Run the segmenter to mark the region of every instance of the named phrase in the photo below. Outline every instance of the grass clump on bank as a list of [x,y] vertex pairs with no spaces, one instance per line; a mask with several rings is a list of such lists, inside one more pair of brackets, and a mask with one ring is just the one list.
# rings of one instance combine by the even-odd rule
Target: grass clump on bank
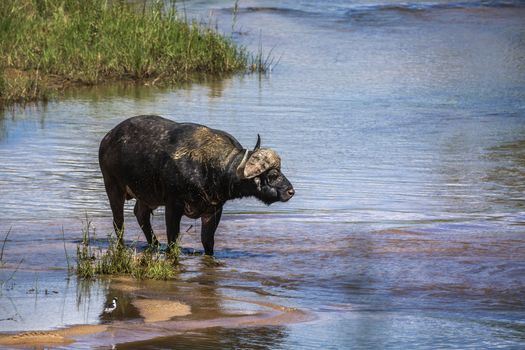
[[0,66],[0,107],[5,104],[16,103],[21,103],[29,101],[40,100],[47,101],[51,94],[51,89],[46,86],[38,72],[24,72],[13,69],[2,69]]
[[161,82],[167,83],[189,79],[196,74],[206,74],[219,75],[246,70],[261,70],[251,64],[253,60],[244,48],[240,48],[230,39],[220,35],[216,31],[193,22],[189,23],[179,17],[174,2],[156,1],[130,2],[122,0],[2,0],[0,4],[0,49],[2,53],[0,64],[0,105],[44,98],[51,92],[72,84],[98,84],[103,82],[121,80]]
[[178,260],[180,253],[180,247],[176,245],[171,246],[168,253],[163,253],[154,248],[148,249],[143,252],[138,252],[134,245],[128,247],[119,243],[119,239],[113,235],[109,235],[109,245],[107,249],[95,248],[91,244],[96,238],[94,230],[92,229],[91,222],[88,220],[83,231],[82,241],[77,247],[77,275],[82,278],[91,278],[102,275],[129,275],[134,278],[139,279],[155,279],[166,280],[176,277]]

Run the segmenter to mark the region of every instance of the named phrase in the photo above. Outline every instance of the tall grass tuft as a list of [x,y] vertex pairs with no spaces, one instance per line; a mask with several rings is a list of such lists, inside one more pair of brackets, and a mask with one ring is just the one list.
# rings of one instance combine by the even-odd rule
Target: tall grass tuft
[[120,235],[110,234],[108,237],[109,244],[107,249],[95,248],[91,244],[96,238],[95,231],[90,220],[86,220],[85,226],[82,233],[82,241],[77,247],[77,275],[82,278],[92,278],[99,275],[129,275],[138,279],[159,279],[166,280],[176,277],[178,259],[180,254],[180,247],[177,245],[172,246],[168,253],[163,253],[156,249],[152,248],[148,249],[143,252],[138,252],[135,245],[125,246],[121,243],[118,237]]
[[11,103],[25,103],[25,102],[38,100],[45,101],[49,99],[52,94],[51,89],[46,85],[38,71],[30,72],[32,71],[23,72],[19,70],[11,69],[3,69],[0,65],[0,108]]
[[[144,1],[140,6],[135,2],[119,0],[2,0],[0,4],[0,50],[2,54],[0,61],[0,104],[23,99],[37,99],[49,95],[45,87],[56,90],[69,84],[97,84],[102,82],[126,79],[137,81],[171,82],[190,79],[196,74],[207,74],[220,75],[251,69],[250,56],[244,48],[238,46],[229,38],[220,35],[214,30],[180,18],[173,1]],[[13,72],[21,76],[17,82],[13,82]]]

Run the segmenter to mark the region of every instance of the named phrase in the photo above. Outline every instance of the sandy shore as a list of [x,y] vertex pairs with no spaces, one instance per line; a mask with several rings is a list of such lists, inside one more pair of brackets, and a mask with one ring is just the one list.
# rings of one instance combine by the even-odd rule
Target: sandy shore
[[171,318],[179,316],[185,316],[191,314],[191,309],[189,305],[177,301],[163,300],[139,299],[133,301],[133,305],[137,307],[144,318],[144,322],[147,323],[157,322],[170,320]]
[[41,331],[25,332],[9,335],[8,334],[0,335],[0,345],[6,346],[35,347],[50,347],[66,345],[75,342],[74,337],[100,333],[107,330],[107,326],[103,325],[79,325],[55,331]]

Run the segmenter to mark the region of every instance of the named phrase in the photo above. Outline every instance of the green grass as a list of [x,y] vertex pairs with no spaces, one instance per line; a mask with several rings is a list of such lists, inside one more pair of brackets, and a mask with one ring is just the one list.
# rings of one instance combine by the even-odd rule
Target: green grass
[[77,247],[77,275],[81,278],[91,278],[103,275],[128,275],[137,279],[156,279],[167,280],[175,277],[177,272],[178,260],[180,253],[180,246],[174,245],[170,248],[168,253],[163,253],[154,248],[148,249],[143,252],[138,252],[134,243],[130,246],[125,246],[121,244],[117,236],[112,234],[108,237],[109,245],[107,249],[96,248],[91,245],[92,241],[96,239],[95,232],[91,225],[91,221],[87,220],[82,235],[82,241]]
[[232,40],[194,22],[187,22],[177,12],[174,3],[159,1],[130,2],[118,0],[1,0],[0,8],[0,105],[27,100],[36,100],[48,97],[53,93],[72,84],[89,85],[118,80],[145,81],[152,83],[170,83],[190,80],[197,75],[223,75],[244,71],[264,71],[260,57],[253,57],[243,48],[236,45]]

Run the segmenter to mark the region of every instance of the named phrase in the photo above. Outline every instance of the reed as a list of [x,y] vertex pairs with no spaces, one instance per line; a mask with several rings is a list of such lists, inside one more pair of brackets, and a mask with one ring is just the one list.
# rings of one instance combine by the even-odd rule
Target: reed
[[81,278],[92,278],[101,275],[128,275],[137,279],[157,279],[166,280],[176,277],[178,261],[180,253],[180,247],[176,244],[171,246],[168,253],[164,253],[155,248],[148,249],[143,252],[138,252],[136,248],[136,242],[128,246],[123,245],[119,239],[120,235],[112,234],[108,235],[108,248],[104,249],[93,247],[91,243],[96,239],[96,234],[90,220],[87,218],[82,234],[82,241],[77,247],[77,275]]
[[71,266],[70,261],[69,253],[68,253],[66,245],[65,234],[63,226],[62,227],[62,231],[61,229],[62,234],[63,246],[66,259],[67,267],[68,274],[74,271],[74,268]]
[[[23,263],[24,259],[22,258],[19,262],[17,266],[12,270],[10,274],[6,279],[0,278],[0,294],[1,296],[1,292],[8,283],[8,282],[12,280],[15,274],[18,270],[21,264]],[[5,264],[3,260],[5,247],[12,228],[9,228],[3,240],[2,245],[0,249],[0,269],[4,268],[4,264]]]
[[3,256],[6,243],[11,232],[11,229],[13,228],[10,227],[5,236],[3,240],[2,245],[0,249],[0,268],[3,264]]
[[264,63],[259,59],[255,59],[242,47],[237,46],[232,40],[219,34],[213,29],[186,20],[178,14],[174,2],[158,1],[131,2],[120,0],[2,0],[0,4],[0,49],[2,53],[0,60],[0,105],[9,103],[47,98],[53,93],[72,84],[83,84],[90,85],[119,80],[141,81],[156,83],[172,83],[191,79],[198,75],[222,75],[244,71],[263,71],[256,63]]

